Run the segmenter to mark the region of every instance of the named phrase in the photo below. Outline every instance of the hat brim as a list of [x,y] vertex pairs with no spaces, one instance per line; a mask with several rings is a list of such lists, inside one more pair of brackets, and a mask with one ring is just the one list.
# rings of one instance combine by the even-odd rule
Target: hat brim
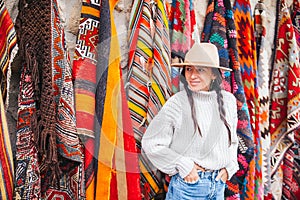
[[203,67],[216,68],[227,71],[232,71],[232,69],[220,66],[211,65],[207,64],[193,63],[172,63],[171,66],[173,67],[177,67],[192,66],[199,66]]

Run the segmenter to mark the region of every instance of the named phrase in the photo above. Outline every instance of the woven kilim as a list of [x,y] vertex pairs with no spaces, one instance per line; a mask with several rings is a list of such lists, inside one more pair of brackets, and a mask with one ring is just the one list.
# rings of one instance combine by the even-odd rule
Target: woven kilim
[[65,199],[81,199],[85,197],[84,184],[83,159],[82,145],[77,135],[76,128],[76,122],[74,104],[74,97],[71,68],[68,53],[65,44],[63,27],[60,18],[56,1],[32,1],[28,4],[27,1],[20,1],[16,27],[19,40],[20,54],[22,67],[21,71],[17,129],[16,175],[15,180],[16,185],[15,190],[16,199],[54,199],[59,197]]
[[100,12],[100,2],[85,0],[82,3],[80,23],[77,38],[73,64],[73,74],[75,93],[75,100],[77,125],[77,131],[79,136],[83,142],[84,146],[84,165],[85,177],[86,199],[93,200],[95,197],[95,157],[94,153],[95,149],[95,131],[100,130],[97,128],[97,120],[95,119],[96,99],[95,95],[96,91],[97,75],[97,44],[99,40]]
[[259,107],[259,116],[260,114],[259,123],[259,129],[261,134],[262,154],[262,163],[261,167],[262,175],[262,181],[264,192],[264,199],[270,198],[271,192],[271,187],[270,154],[270,147],[271,141],[269,131],[269,80],[270,76],[269,71],[269,65],[267,57],[267,46],[265,45],[267,28],[266,27],[267,20],[266,15],[266,9],[264,3],[261,2],[256,4],[254,11],[255,33],[257,52],[257,73],[258,85]]
[[[197,29],[193,0],[173,0],[172,3],[170,12],[169,16],[170,26],[170,32],[171,54],[173,59],[184,59],[186,52],[190,49],[193,44],[195,40],[194,38],[198,36],[195,35]],[[179,79],[180,73],[179,68],[175,67],[171,69],[172,83],[172,89],[173,93],[179,92]]]
[[255,146],[254,153],[254,158],[251,162],[249,169],[248,175],[246,177],[247,183],[244,189],[243,193],[244,195],[240,197],[246,199],[263,199],[262,170],[261,172],[262,160],[262,150],[260,130],[259,123],[260,116],[259,115],[259,105],[257,71],[257,63],[256,46],[256,42],[254,34],[254,20],[252,14],[251,6],[249,1],[241,0],[237,0],[234,2],[233,9],[235,22],[237,33],[237,43],[240,66],[244,88],[246,99],[247,104],[249,111],[252,132],[253,134]]
[[[298,128],[297,131],[294,136],[295,141],[294,144],[292,148],[294,154],[293,171],[293,178],[291,182],[290,195],[291,193],[291,199],[296,199],[300,197],[300,132]],[[298,46],[300,49],[300,4],[299,0],[294,0],[293,3],[293,9],[292,14],[291,16],[294,27],[295,34]]]
[[243,86],[237,50],[236,39],[236,29],[231,4],[229,0],[209,0],[205,20],[201,41],[210,42],[217,46],[220,58],[220,65],[224,67],[229,67],[234,71],[230,72],[225,72],[223,86],[226,90],[234,94],[237,99],[238,113],[238,120],[237,133],[239,140],[238,155],[239,171],[232,177],[230,181],[227,181],[227,186],[225,192],[225,197],[228,199],[235,199],[240,197],[240,192],[243,197],[244,187],[247,185],[245,177],[247,175],[250,162],[253,158],[254,150],[254,142],[250,124],[250,119],[245,97],[245,92]]
[[5,109],[3,102],[5,98],[1,93],[6,91],[6,78],[12,61],[17,50],[16,39],[16,34],[12,20],[4,3],[2,0],[0,0],[0,67],[2,71],[1,76],[0,102],[0,165],[0,199],[5,200],[13,200],[13,193],[14,185],[13,187],[14,171],[13,155],[10,138],[9,131],[7,125]]
[[[159,0],[155,1],[145,0],[139,0],[134,2],[131,14],[129,29],[129,67],[127,81],[129,107],[138,149],[141,149],[140,141],[148,125],[161,108],[165,102],[172,94],[171,87],[170,64],[170,53],[169,30],[164,1]],[[141,182],[143,199],[148,199],[159,198],[164,195],[163,180],[162,174],[152,166],[150,162],[146,157],[141,155],[139,161],[141,173]]]
[[[276,190],[272,190],[273,198],[277,199],[284,198],[289,195],[289,192],[282,188],[278,188],[279,184],[289,187],[290,177],[285,178],[284,174],[291,170],[291,166],[287,166],[283,165],[284,158],[287,156],[290,148],[293,144],[294,138],[294,134],[298,134],[297,129],[299,129],[300,121],[299,117],[300,115],[300,109],[299,105],[300,99],[300,86],[299,82],[300,78],[299,52],[289,11],[284,1],[277,1],[280,6],[278,17],[278,22],[276,42],[276,47],[272,72],[271,92],[270,121],[271,147],[271,163],[272,189],[277,186]],[[280,176],[280,172],[283,172],[283,176]]]
[[[99,48],[105,51],[101,53],[108,53],[108,57],[104,57],[98,56],[99,62],[102,66],[97,63],[96,115],[101,128],[99,138],[99,146],[97,143],[97,166],[95,198],[108,199],[114,200],[119,199],[129,200],[141,199],[139,170],[138,165],[137,149],[133,133],[133,129],[128,122],[130,118],[127,100],[125,94],[124,86],[122,76],[120,70],[120,48],[115,24],[113,15],[113,11],[118,1],[112,1],[104,0],[101,2],[100,17],[99,44]],[[100,35],[103,31],[104,38]],[[106,45],[109,47],[105,49]],[[101,39],[107,39],[106,41]]]

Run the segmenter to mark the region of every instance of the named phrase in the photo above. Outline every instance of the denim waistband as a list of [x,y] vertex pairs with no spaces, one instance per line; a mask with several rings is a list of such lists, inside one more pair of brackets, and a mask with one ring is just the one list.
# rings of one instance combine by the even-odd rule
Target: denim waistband
[[199,169],[198,174],[200,178],[209,178],[211,178],[209,177],[214,178],[218,175],[219,171],[219,170],[204,171],[200,171]]

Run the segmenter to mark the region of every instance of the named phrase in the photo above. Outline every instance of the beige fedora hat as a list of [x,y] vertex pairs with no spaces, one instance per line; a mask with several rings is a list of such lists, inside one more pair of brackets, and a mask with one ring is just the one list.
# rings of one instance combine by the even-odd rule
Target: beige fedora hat
[[187,65],[194,66],[201,66],[205,67],[218,68],[223,70],[232,71],[230,68],[220,66],[219,63],[219,57],[217,48],[214,44],[208,43],[200,43],[195,42],[191,49],[186,53],[185,58],[183,63],[172,63],[171,66],[178,67],[183,67]]

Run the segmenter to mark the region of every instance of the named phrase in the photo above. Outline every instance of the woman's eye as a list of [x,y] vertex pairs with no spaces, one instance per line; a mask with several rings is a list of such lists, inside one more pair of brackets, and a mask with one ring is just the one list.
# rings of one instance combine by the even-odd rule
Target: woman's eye
[[191,67],[187,67],[186,69],[187,71],[191,71],[193,69]]

